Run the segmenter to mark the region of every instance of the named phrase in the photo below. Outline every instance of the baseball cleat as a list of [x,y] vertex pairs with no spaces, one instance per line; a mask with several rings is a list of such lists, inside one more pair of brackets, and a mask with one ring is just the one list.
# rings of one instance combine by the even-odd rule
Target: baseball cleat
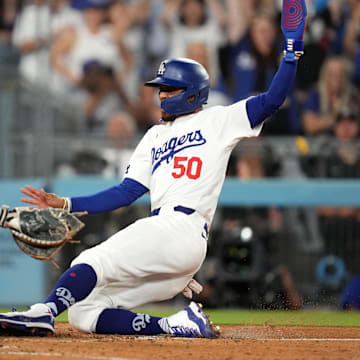
[[11,312],[0,314],[0,335],[29,336],[45,336],[54,333],[54,317],[50,309],[44,304],[39,303],[31,306],[29,310],[19,312],[15,309]]
[[190,305],[183,310],[177,313],[166,318],[168,327],[168,333],[175,336],[180,337],[185,337],[212,338],[217,338],[220,334],[220,330],[219,326],[214,326],[212,322],[209,321],[208,316],[205,315],[202,310],[202,305],[191,301]]

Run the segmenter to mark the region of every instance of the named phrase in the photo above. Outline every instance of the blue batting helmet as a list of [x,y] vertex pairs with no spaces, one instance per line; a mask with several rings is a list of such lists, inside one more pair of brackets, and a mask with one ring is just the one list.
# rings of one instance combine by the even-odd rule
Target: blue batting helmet
[[179,58],[175,59],[169,59],[162,62],[157,73],[156,78],[145,83],[145,86],[157,87],[164,85],[180,87],[184,88],[184,92],[168,98],[161,102],[161,106],[169,115],[177,115],[190,113],[207,102],[210,87],[209,76],[205,68],[199,63],[190,59],[184,58]]

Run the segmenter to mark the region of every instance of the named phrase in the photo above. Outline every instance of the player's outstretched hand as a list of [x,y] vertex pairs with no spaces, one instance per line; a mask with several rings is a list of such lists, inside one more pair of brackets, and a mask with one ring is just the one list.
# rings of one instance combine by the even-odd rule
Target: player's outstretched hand
[[64,199],[52,193],[47,193],[42,189],[39,190],[28,185],[26,185],[25,188],[22,188],[19,190],[30,198],[21,197],[21,201],[28,204],[32,204],[31,208],[50,208],[48,207],[57,208],[62,208],[64,204]]
[[283,0],[282,14],[281,21],[281,28],[285,38],[290,39],[299,40],[303,40],[304,33],[306,24],[306,18],[307,12],[305,0]]

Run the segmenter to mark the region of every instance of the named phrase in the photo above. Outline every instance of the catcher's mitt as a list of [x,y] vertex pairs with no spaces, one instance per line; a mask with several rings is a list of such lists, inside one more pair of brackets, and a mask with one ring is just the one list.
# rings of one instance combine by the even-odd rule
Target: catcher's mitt
[[3,205],[0,211],[0,226],[4,228],[9,228],[18,247],[26,254],[36,259],[43,260],[50,260],[56,266],[57,266],[52,257],[68,242],[73,243],[73,236],[86,225],[76,217],[86,214],[86,212],[80,213],[70,213],[66,210],[54,208],[36,209],[30,209],[27,207],[19,207],[9,210],[9,206]]

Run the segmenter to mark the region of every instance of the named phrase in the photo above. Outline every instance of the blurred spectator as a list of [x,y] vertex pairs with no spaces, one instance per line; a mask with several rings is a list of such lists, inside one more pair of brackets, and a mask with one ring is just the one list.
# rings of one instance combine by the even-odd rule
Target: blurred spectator
[[139,94],[138,85],[140,77],[140,72],[144,64],[145,58],[144,51],[145,33],[145,29],[150,13],[150,0],[112,0],[110,3],[109,16],[113,41],[118,45],[122,55],[126,70],[123,75],[122,79],[127,96],[133,101],[138,99]]
[[260,179],[271,174],[266,174],[265,163],[265,154],[260,144],[256,141],[250,140],[246,140],[246,144],[240,148],[243,150],[238,153],[236,165],[236,177],[246,180],[247,179]]
[[8,64],[12,64],[17,63],[18,57],[12,46],[11,40],[13,27],[15,22],[17,12],[20,10],[21,1],[17,0],[3,0],[0,4],[0,64],[4,63]]
[[[249,24],[248,31],[240,38],[236,39],[233,37],[226,47],[221,50],[221,66],[222,74],[225,80],[227,91],[231,96],[233,102],[267,91],[279,64],[281,51],[278,33],[278,27],[274,17],[270,14],[261,12],[254,15]],[[270,119],[264,124],[263,134],[270,135],[287,135],[299,132],[299,119],[296,100],[292,91],[280,110]]]
[[319,12],[325,9],[328,3],[328,0],[307,0],[307,6],[309,2],[313,3],[314,10],[315,12]]
[[218,75],[218,49],[224,41],[225,20],[224,9],[221,3],[217,0],[166,0],[163,15],[163,20],[169,29],[170,33],[169,45],[170,44],[168,57],[185,57],[188,45],[193,42],[201,42],[207,45],[210,57],[213,61],[210,70],[212,77],[216,79]]
[[337,140],[336,153],[330,155],[323,170],[325,177],[330,178],[354,178],[352,179],[360,178],[360,159],[357,143],[359,132],[359,125],[360,117],[359,113],[355,114],[348,111],[342,111],[337,117],[334,127],[334,133]]
[[319,1],[314,1],[314,6],[316,11],[312,11],[312,6],[308,9],[309,14],[304,39],[305,46],[304,50],[306,55],[299,64],[296,82],[296,88],[302,90],[298,94],[302,103],[307,91],[317,83],[321,67],[327,56],[337,54],[343,54],[343,44],[344,32],[348,15],[347,14],[347,0],[325,0],[320,5]]
[[144,42],[144,61],[142,70],[142,77],[146,80],[150,79],[156,71],[161,61],[167,57],[168,53],[168,44],[169,38],[166,26],[162,20],[162,15],[165,4],[164,0],[151,0],[149,9]]
[[326,60],[322,66],[319,81],[316,88],[311,91],[304,105],[303,122],[303,127],[305,135],[310,135],[331,134],[337,117],[340,111],[345,108],[350,106],[353,91],[351,81],[351,75],[349,65],[345,59],[337,55]]
[[360,2],[357,0],[348,0],[350,7],[351,13],[350,11],[351,17],[348,23],[345,34],[345,43],[344,45],[348,54],[355,64],[355,80],[358,87],[360,87]]
[[137,117],[137,122],[141,133],[145,133],[151,126],[158,123],[161,118],[160,101],[159,101],[157,89],[150,87],[146,87],[140,84],[139,94],[140,94],[139,104],[137,104],[139,113]]
[[127,70],[124,61],[128,56],[123,54],[126,49],[115,42],[110,26],[105,24],[109,2],[108,0],[85,0],[82,4],[82,11],[84,18],[84,24],[78,27],[65,29],[57,38],[51,49],[51,64],[59,76],[58,80],[54,85],[54,90],[66,94],[68,89],[76,89],[81,82],[83,65],[89,60],[94,59],[114,69],[116,76]]
[[260,179],[266,177],[278,177],[281,172],[281,163],[276,154],[270,146],[256,139],[243,139],[241,143],[235,149],[231,155],[227,170],[227,176],[237,177],[244,180],[251,179]]
[[13,35],[13,43],[20,52],[20,59],[19,70],[21,75],[26,81],[44,86],[48,83],[49,77],[49,62],[48,64],[49,45],[51,38],[51,15],[47,0],[32,0],[29,4],[24,7],[22,11],[16,19]]
[[[343,111],[337,117],[334,126],[334,132],[337,142],[333,148],[334,143],[329,141],[329,149],[325,148],[321,150],[324,154],[315,164],[318,176],[333,179],[345,178],[348,179],[358,179],[360,176],[360,162],[359,149],[357,143],[359,132],[359,113],[355,114],[348,111]],[[316,210],[319,216],[320,226],[326,249],[326,253],[336,255],[343,258],[347,266],[352,270],[357,269],[356,258],[355,253],[359,247],[355,245],[358,241],[360,226],[359,218],[360,213],[359,209],[354,207],[321,207]]]
[[[311,177],[332,178],[350,178],[355,179],[360,177],[360,159],[358,155],[358,147],[357,142],[359,134],[359,123],[360,119],[358,113],[351,112],[349,109],[345,109],[337,115],[333,129],[333,133],[336,138],[330,137],[322,145],[317,152],[317,155],[310,159],[310,165],[305,166],[306,174]],[[330,212],[335,211],[333,208]]]
[[208,47],[205,43],[201,42],[193,42],[188,45],[186,53],[186,57],[194,60],[198,62],[203,65],[208,72],[210,77],[210,86],[209,97],[207,102],[207,106],[224,105],[230,105],[230,98],[219,88],[219,84],[216,83],[216,78],[212,76],[211,69],[212,69],[211,62],[213,60],[209,55]]
[[229,92],[232,96],[234,102],[265,91],[267,90],[276,71],[278,66],[280,50],[277,38],[277,27],[273,17],[263,13],[259,13],[252,18],[248,31],[242,38],[238,38],[236,42],[230,43],[226,52],[223,52],[222,65],[222,70],[227,86]]
[[327,52],[327,54],[342,54],[343,50],[343,44],[345,27],[347,20],[347,0],[328,0],[327,7],[323,10],[317,13],[314,20],[322,23],[323,31],[321,41]]
[[107,65],[102,64],[96,60],[91,60],[84,64],[83,77],[80,85],[85,91],[80,102],[79,97],[75,97],[75,101],[82,104],[84,113],[86,118],[86,128],[92,133],[104,135],[110,139],[118,140],[131,138],[136,133],[136,125],[134,120],[126,113],[126,104],[121,99],[118,92],[118,85],[112,68]]
[[229,42],[233,44],[237,43],[239,39],[243,38],[248,31],[251,22],[254,16],[258,13],[265,13],[269,14],[273,16],[277,13],[278,7],[283,5],[281,3],[276,6],[276,0],[253,0],[247,1],[229,0],[225,0],[226,6],[227,30],[227,34]]
[[141,78],[142,73],[147,65],[146,46],[145,48],[146,35],[151,9],[151,2],[148,0],[132,0],[128,1],[122,0],[112,0],[110,4],[109,13],[110,26],[113,38],[115,42],[121,50],[125,67],[125,71],[117,75],[118,83],[118,93],[125,105],[127,110],[136,121],[138,130],[144,132],[159,119],[159,116],[153,117],[153,113],[158,106],[154,106],[152,99],[150,103],[150,97],[144,98],[144,94],[153,94],[153,88],[148,92],[142,83]]
[[[150,69],[154,66],[158,67],[164,56],[168,57],[179,56],[191,58],[199,62],[208,70],[211,80],[211,87],[208,105],[215,105],[228,104],[230,100],[225,93],[218,81],[218,74],[219,72],[217,50],[224,38],[225,21],[224,16],[224,10],[218,1],[188,0],[165,1],[152,1],[152,11],[149,26],[150,31],[149,38],[159,52],[152,51],[148,44],[147,58],[150,62],[149,66],[145,66],[143,76],[146,77]],[[141,87],[140,91],[142,102],[148,110],[141,123],[144,130],[160,118],[159,108],[160,104],[154,91],[154,89]],[[172,45],[168,54],[164,54],[165,46],[168,42]],[[162,29],[165,24],[169,31]],[[159,18],[163,19],[161,23],[157,21]]]
[[52,81],[52,73],[49,64],[49,49],[54,38],[63,30],[81,24],[82,20],[78,12],[70,7],[67,0],[53,0],[49,1],[43,0],[32,0],[29,4],[25,6],[19,16],[17,17],[13,34],[13,44],[21,53],[19,68],[20,73],[25,80],[31,83],[43,86],[48,86]]
[[54,38],[62,31],[67,28],[77,27],[82,25],[84,20],[80,12],[76,10],[70,6],[69,0],[51,0],[50,5],[51,3],[51,17],[52,15],[51,24],[52,34]]

